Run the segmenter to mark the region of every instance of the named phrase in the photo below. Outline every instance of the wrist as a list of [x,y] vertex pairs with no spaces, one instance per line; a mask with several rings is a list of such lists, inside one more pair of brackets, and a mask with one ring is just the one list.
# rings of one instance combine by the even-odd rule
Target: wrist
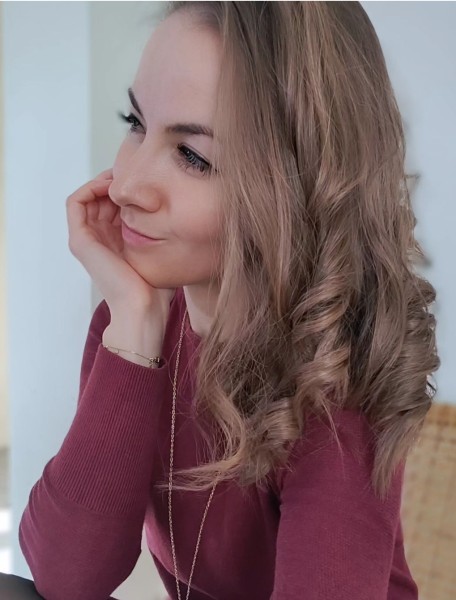
[[[163,339],[164,334],[161,328],[155,327],[146,319],[130,318],[117,319],[112,315],[111,322],[104,331],[102,337],[102,345],[124,350],[122,351],[109,350],[118,354],[123,358],[131,362],[144,366],[149,366],[149,361],[142,357],[150,358],[157,357],[161,358]],[[150,368],[157,368],[158,364],[152,364]]]
[[102,343],[103,347],[107,350],[115,354],[119,355],[126,360],[148,368],[159,368],[162,364],[162,360],[160,356],[150,357],[141,354],[131,350],[119,348],[110,345],[106,345]]

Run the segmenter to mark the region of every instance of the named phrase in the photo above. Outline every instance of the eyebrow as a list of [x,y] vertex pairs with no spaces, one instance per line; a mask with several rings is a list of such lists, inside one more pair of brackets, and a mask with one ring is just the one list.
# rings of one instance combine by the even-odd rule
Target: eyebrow
[[[165,132],[169,134],[203,135],[212,138],[214,137],[213,130],[209,127],[194,123],[176,123],[165,126]],[[133,91],[132,88],[128,88],[128,95],[132,105],[142,118],[144,117]]]

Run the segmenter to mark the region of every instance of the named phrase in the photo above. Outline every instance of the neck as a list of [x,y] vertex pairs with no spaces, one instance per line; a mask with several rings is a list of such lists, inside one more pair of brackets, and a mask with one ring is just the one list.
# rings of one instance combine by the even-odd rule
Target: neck
[[202,338],[206,338],[210,330],[213,321],[218,295],[218,290],[214,287],[210,291],[208,285],[198,284],[193,285],[183,286],[184,293],[188,312],[191,329],[197,335]]

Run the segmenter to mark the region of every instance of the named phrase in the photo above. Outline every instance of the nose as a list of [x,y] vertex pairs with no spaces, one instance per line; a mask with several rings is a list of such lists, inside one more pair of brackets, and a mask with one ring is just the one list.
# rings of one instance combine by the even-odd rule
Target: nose
[[109,195],[113,202],[120,207],[126,206],[134,204],[148,212],[156,211],[160,207],[163,191],[159,183],[160,179],[157,175],[157,169],[150,151],[144,151],[145,144],[142,144],[136,151],[125,157],[120,151],[113,167],[113,180],[109,188]]

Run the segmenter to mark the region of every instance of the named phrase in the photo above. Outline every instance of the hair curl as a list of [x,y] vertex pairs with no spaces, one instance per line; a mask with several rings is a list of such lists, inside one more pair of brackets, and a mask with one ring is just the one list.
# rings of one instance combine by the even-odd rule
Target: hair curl
[[220,288],[213,326],[202,347],[196,374],[195,404],[200,415],[210,415],[214,428],[202,432],[208,444],[209,463],[177,472],[176,490],[210,489],[216,475],[226,480],[236,478],[241,485],[263,485],[275,466],[283,465],[311,414],[328,419],[338,440],[331,414],[335,408],[362,410],[374,432],[375,453],[371,485],[382,499],[388,490],[394,470],[417,439],[437,388],[427,377],[441,365],[435,346],[435,318],[428,308],[436,296],[434,287],[414,270],[417,259],[428,262],[414,235],[415,219],[407,179],[416,178],[405,173],[405,142],[402,121],[377,35],[360,2],[168,2],[163,19],[182,9],[221,36],[222,59],[214,127],[216,165],[222,166],[214,182],[220,195],[224,237],[221,278],[210,282]]

